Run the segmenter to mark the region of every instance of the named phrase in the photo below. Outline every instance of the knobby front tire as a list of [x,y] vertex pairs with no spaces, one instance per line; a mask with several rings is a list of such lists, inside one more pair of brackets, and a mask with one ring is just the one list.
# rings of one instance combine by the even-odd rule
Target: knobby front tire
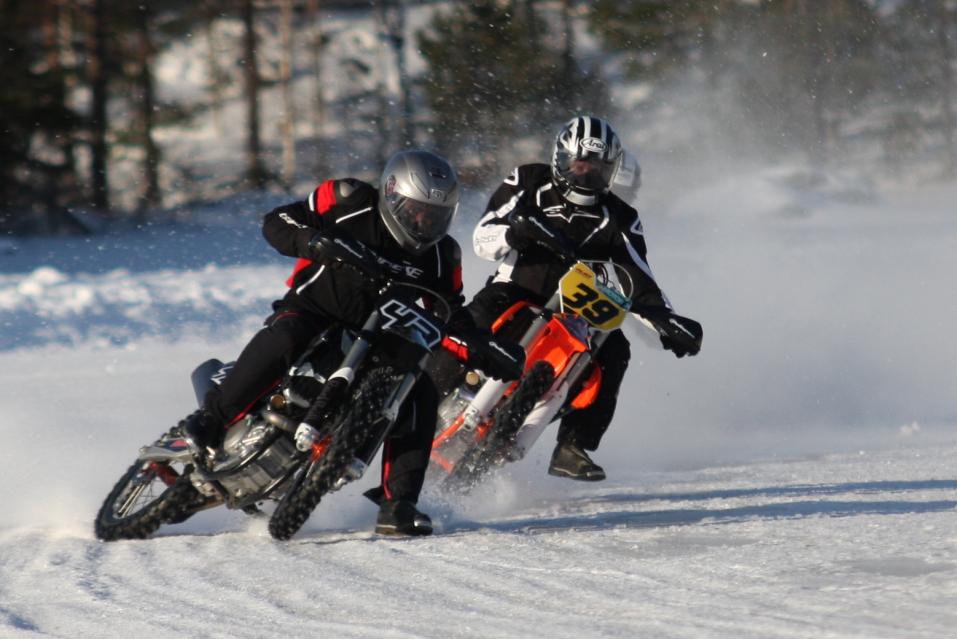
[[382,422],[382,414],[396,386],[403,377],[387,366],[373,370],[365,375],[349,398],[349,405],[333,435],[333,441],[321,458],[311,463],[280,501],[269,522],[269,532],[276,540],[288,540],[302,527],[325,494],[333,488],[355,456],[356,451],[363,448],[379,435],[378,429],[372,427],[378,422]]
[[503,464],[502,460],[518,431],[535,406],[553,384],[555,376],[553,367],[548,362],[540,361],[533,365],[514,392],[508,397],[494,414],[495,423],[488,435],[466,454],[442,483],[446,490],[462,493],[468,492],[494,467]]

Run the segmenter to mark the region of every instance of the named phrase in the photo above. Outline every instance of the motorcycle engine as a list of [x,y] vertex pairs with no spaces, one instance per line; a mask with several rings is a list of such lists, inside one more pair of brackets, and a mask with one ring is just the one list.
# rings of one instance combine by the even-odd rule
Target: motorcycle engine
[[455,389],[444,398],[440,403],[438,411],[438,428],[439,432],[448,428],[461,413],[475,396],[474,390],[467,385],[463,384]]
[[[220,484],[238,501],[256,501],[283,481],[291,467],[298,457],[295,447],[288,437],[279,437],[251,463],[237,471],[219,479]],[[213,469],[217,472],[239,465],[260,451],[267,436],[274,432],[273,427],[260,418],[251,416],[228,429],[223,447],[228,459]]]
[[[212,469],[219,483],[238,504],[254,503],[264,498],[286,480],[292,467],[301,457],[290,438],[283,436],[272,439],[276,427],[267,422],[258,410],[254,410],[242,421],[228,427],[223,444],[223,457]],[[339,331],[321,335],[289,371],[279,397],[281,406],[273,405],[268,407],[294,420],[308,407],[321,390],[326,378],[340,363],[343,351]],[[215,495],[217,490],[198,476],[194,484],[202,494]],[[262,447],[271,440],[265,451]],[[254,460],[244,465],[254,455]]]

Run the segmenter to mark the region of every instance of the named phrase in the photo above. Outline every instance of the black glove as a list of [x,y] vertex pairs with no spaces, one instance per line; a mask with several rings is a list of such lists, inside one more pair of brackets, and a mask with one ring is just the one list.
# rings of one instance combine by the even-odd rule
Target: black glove
[[575,245],[563,232],[552,227],[537,210],[529,207],[517,207],[507,217],[509,227],[506,232],[505,239],[510,246],[521,252],[535,246],[540,247],[565,259],[573,259],[575,255]]
[[321,262],[329,262],[338,261],[353,266],[375,279],[386,279],[386,273],[379,264],[376,254],[370,249],[354,238],[338,233],[333,233],[329,231],[322,231],[315,234],[308,243],[309,258]]
[[508,381],[518,379],[524,371],[525,352],[517,343],[497,340],[488,329],[476,328],[459,330],[457,335],[463,339],[468,347],[468,365],[473,368],[479,369],[492,378]]
[[696,355],[699,349],[691,350],[690,351],[687,345],[682,343],[667,336],[661,334],[660,339],[662,345],[665,350],[672,351],[676,358],[681,358],[687,355]]
[[664,307],[644,307],[631,309],[640,315],[651,323],[659,334],[660,340],[664,349],[672,351],[676,357],[680,358],[686,355],[694,356],[700,351],[703,335],[703,330],[701,324],[694,320],[676,314]]

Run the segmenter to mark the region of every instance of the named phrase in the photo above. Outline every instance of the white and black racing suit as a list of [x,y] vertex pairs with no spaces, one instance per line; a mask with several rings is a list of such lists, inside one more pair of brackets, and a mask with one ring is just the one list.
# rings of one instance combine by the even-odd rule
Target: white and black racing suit
[[[516,168],[491,196],[485,213],[473,233],[474,250],[482,258],[502,262],[486,285],[466,307],[479,326],[489,326],[505,310],[520,299],[542,304],[554,293],[567,268],[554,253],[536,246],[519,251],[506,242],[509,215],[518,209],[532,210],[571,241],[578,259],[610,261],[626,273],[619,273],[619,280],[632,283],[631,299],[635,304],[671,308],[670,302],[657,284],[646,258],[647,252],[642,225],[637,211],[610,192],[602,196],[595,205],[588,207],[575,206],[564,200],[553,186],[550,167],[545,164],[528,164]],[[569,413],[562,421],[558,435],[559,443],[571,443],[587,450],[595,450],[613,417],[619,391],[630,357],[630,345],[620,329],[610,334],[596,355],[596,363],[602,368],[602,384],[596,401],[587,408]]]

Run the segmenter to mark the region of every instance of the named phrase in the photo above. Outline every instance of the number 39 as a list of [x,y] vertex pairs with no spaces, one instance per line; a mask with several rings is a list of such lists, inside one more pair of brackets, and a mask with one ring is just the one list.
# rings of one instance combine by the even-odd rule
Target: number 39
[[564,295],[563,303],[568,307],[576,310],[591,323],[600,325],[613,319],[620,312],[610,301],[600,298],[599,293],[584,283],[577,284],[578,291],[570,298]]

